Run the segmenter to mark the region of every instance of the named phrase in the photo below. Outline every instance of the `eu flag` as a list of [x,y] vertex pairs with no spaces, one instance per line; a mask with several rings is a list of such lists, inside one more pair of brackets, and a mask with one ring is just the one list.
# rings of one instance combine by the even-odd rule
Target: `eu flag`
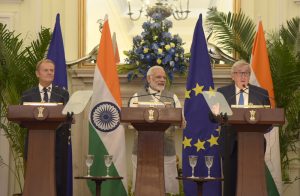
[[[67,77],[66,64],[64,48],[61,30],[60,23],[60,14],[57,14],[56,19],[56,21],[49,48],[47,58],[52,60],[55,64],[55,74],[54,78],[53,85],[61,87],[67,89],[68,86],[67,81]],[[73,185],[72,164],[72,152],[71,139],[69,139],[68,148],[68,161],[67,182],[67,192],[66,196],[72,196],[73,194]]]
[[[189,72],[186,86],[184,110],[184,113],[187,124],[184,130],[183,135],[182,164],[184,177],[188,177],[192,175],[192,169],[189,163],[189,155],[195,155],[199,157],[195,169],[194,177],[206,177],[208,174],[208,169],[205,164],[204,156],[209,155],[213,155],[214,157],[213,165],[211,168],[211,177],[221,177],[220,163],[218,149],[218,141],[219,133],[217,128],[217,124],[213,123],[209,120],[209,108],[201,91],[208,91],[213,94],[215,92],[209,55],[208,52],[207,45],[202,25],[202,15],[200,14],[194,31],[193,40],[191,47],[191,54]],[[208,182],[203,184],[203,196],[221,196],[221,182]],[[184,181],[184,192],[186,196],[197,196],[197,184],[191,181]]]
[[52,60],[55,64],[55,75],[54,79],[53,84],[63,88],[67,88],[67,79],[66,64],[64,48],[60,24],[60,14],[57,14],[56,19],[56,21],[50,44],[49,46],[47,58]]

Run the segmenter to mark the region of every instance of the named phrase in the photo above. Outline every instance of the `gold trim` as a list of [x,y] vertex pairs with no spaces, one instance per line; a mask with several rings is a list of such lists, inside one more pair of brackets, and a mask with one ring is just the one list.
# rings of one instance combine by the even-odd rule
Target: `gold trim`
[[[78,32],[79,30],[78,37],[78,41],[79,45],[78,50],[78,56],[79,58],[83,57],[86,53],[86,0],[78,0],[79,5],[78,8],[79,8],[78,13],[79,11],[78,20]],[[79,63],[78,67],[80,68],[84,66],[84,63]]]
[[241,0],[234,0],[233,3],[233,11],[234,13],[238,13],[240,11],[241,7]]

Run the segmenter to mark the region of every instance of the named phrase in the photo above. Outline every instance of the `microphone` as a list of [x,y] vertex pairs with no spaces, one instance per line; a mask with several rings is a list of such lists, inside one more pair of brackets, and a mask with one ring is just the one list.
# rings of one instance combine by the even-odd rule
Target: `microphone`
[[157,92],[155,93],[150,93],[139,95],[129,97],[128,103],[128,107],[130,107],[130,103],[133,98],[144,97],[145,96],[149,96],[153,95],[154,97],[159,93],[161,92]]
[[171,105],[172,103],[175,108],[176,106],[176,105],[173,97],[166,96],[160,95],[154,95],[154,97],[165,105],[166,105],[165,102],[164,102],[158,97],[168,98],[166,99],[171,99]]
[[268,99],[268,101],[268,103],[264,103],[264,100],[258,100],[256,96],[253,96],[256,100],[264,106],[266,105],[270,105],[270,101],[269,98],[270,99],[274,100],[275,102],[275,98],[268,95],[268,92],[266,89],[262,89],[265,90],[267,93],[265,93],[256,89],[255,87],[259,88],[259,87],[252,85],[254,88],[251,88],[251,92],[254,92],[262,96],[263,96],[263,97]]
[[[231,100],[237,96],[238,95],[242,93],[246,93],[245,90],[249,89],[248,88],[243,88],[245,89],[240,89],[240,91],[239,92],[235,94],[230,97],[229,98],[228,100],[229,102],[230,105]],[[244,87],[244,85],[242,86]],[[249,93],[247,93],[247,94],[248,94]]]
[[[35,102],[31,100],[29,101],[28,101],[25,99],[31,96],[36,97],[38,97],[39,96],[40,98],[40,94],[37,94],[36,92],[32,92],[30,93],[26,93],[22,95],[20,100],[20,104],[23,105],[24,102]],[[35,101],[40,102],[38,100]]]
[[[65,97],[60,94],[59,94],[54,91],[53,90],[53,89],[50,91],[51,95],[49,100],[51,100],[52,95],[56,95],[58,97],[62,99],[64,105],[65,105],[67,101]],[[49,91],[49,89],[46,90]]]

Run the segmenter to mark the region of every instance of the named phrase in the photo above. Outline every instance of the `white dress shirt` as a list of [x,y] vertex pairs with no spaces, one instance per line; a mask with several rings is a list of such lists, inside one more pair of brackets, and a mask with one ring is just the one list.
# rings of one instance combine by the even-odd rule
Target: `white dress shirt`
[[[41,101],[44,102],[44,90],[43,92],[44,87],[40,84],[37,86],[39,86],[39,90],[41,97]],[[50,84],[47,88],[46,86],[48,97],[48,102],[50,102],[51,93],[52,89],[52,84]]]
[[245,105],[247,106],[249,102],[249,88],[246,88],[243,93],[239,93],[241,89],[235,85],[236,102],[236,105],[238,105],[239,101],[239,99],[241,95],[242,94],[244,98],[244,105]]

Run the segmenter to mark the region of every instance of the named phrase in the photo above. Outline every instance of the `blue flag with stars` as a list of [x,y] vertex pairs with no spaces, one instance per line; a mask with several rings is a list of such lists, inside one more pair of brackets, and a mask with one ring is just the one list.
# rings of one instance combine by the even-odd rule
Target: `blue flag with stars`
[[52,60],[55,64],[55,73],[54,78],[53,85],[61,87],[67,89],[67,79],[66,64],[64,48],[60,23],[60,14],[57,14],[56,19],[56,21],[54,29],[49,47],[48,51],[47,58]]
[[[213,165],[210,173],[212,177],[221,177],[221,172],[218,148],[218,141],[219,133],[217,124],[213,123],[209,119],[209,114],[210,110],[201,91],[208,91],[213,94],[215,93],[211,67],[206,41],[202,25],[202,15],[200,14],[194,31],[193,40],[191,47],[191,54],[189,70],[186,87],[184,110],[184,114],[187,124],[183,134],[182,167],[183,177],[190,177],[192,174],[192,169],[189,163],[189,155],[194,155],[198,156],[197,165],[195,166],[194,175],[196,177],[208,177],[208,169],[205,164],[205,160],[204,156],[209,155],[214,155]],[[208,182],[203,184],[203,196],[221,196],[221,182]],[[186,196],[197,196],[197,183],[188,180],[184,180],[184,192]]]
[[[47,58],[51,60],[55,63],[55,72],[53,84],[55,86],[59,86],[59,87],[67,89],[68,86],[67,81],[67,77],[66,64],[64,48],[63,40],[61,31],[60,22],[60,14],[57,14],[56,19],[56,21],[54,29],[49,47],[48,51]],[[73,184],[72,163],[72,149],[71,140],[69,137],[68,148],[68,153],[67,162],[68,166],[67,171],[66,196],[72,196],[73,194]]]

